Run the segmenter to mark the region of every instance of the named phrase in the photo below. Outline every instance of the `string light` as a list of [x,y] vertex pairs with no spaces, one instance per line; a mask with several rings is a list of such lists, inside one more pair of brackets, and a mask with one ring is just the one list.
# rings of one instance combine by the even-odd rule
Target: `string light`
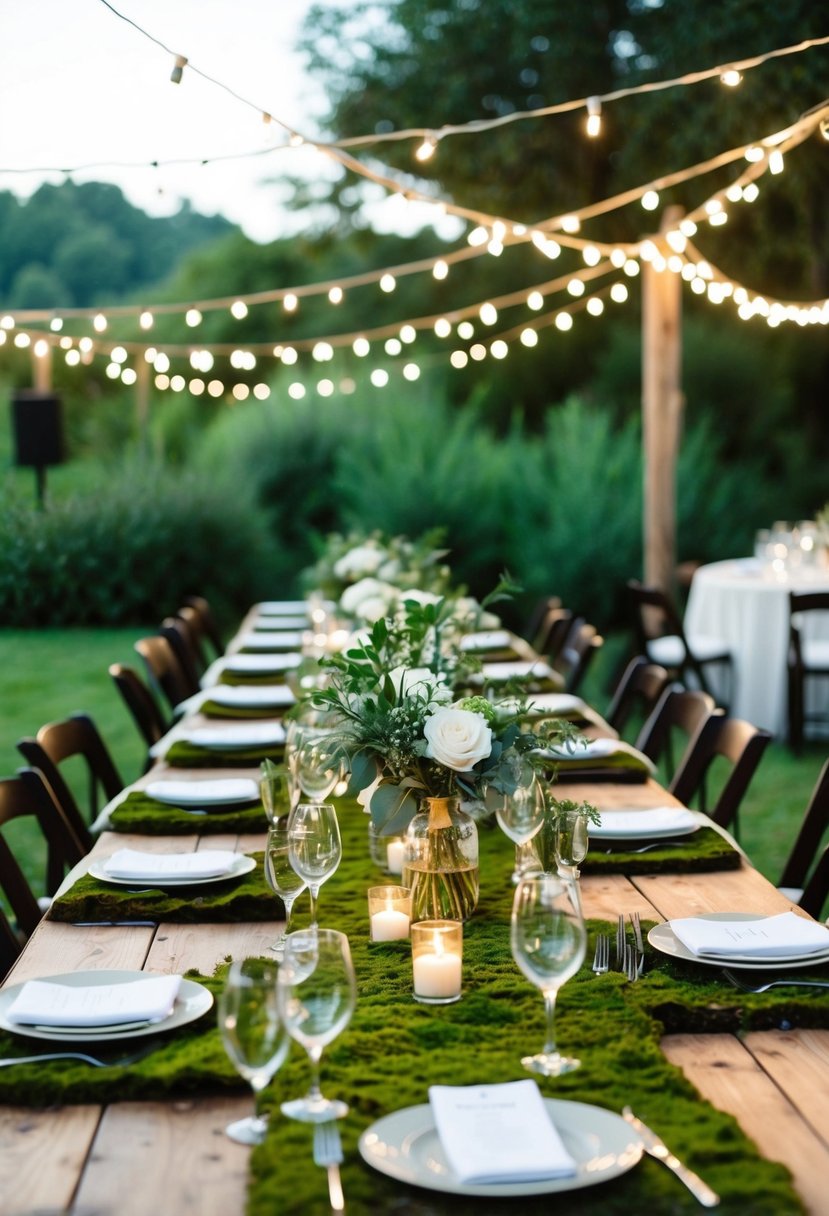
[[107,328],[107,319],[103,313],[97,313],[93,319],[93,327],[97,333],[103,333]]
[[720,77],[721,83],[727,87],[734,88],[738,86],[742,81],[743,77],[741,72],[734,68],[729,68],[722,73]]
[[189,327],[193,328],[199,325],[203,319],[201,311],[194,307],[187,309],[185,316],[185,322]]
[[386,273],[379,279],[379,285],[381,290],[386,293],[390,293],[394,291],[396,287],[396,279],[391,273]]
[[434,156],[437,148],[437,139],[433,136],[427,136],[415,151],[415,158],[420,162],[426,162]]
[[586,105],[587,111],[587,116],[585,127],[588,137],[593,138],[598,137],[601,131],[602,120],[601,117],[601,101],[598,96],[588,97]]
[[336,285],[330,288],[327,294],[329,302],[333,305],[338,305],[343,301],[344,295],[343,289],[340,286]]
[[447,262],[440,258],[434,265],[432,269],[433,277],[437,280],[441,281],[446,279],[449,272],[449,268]]
[[641,204],[644,209],[648,211],[653,211],[657,209],[660,201],[658,192],[652,189],[644,192],[641,198]]
[[230,309],[231,314],[235,319],[240,320],[248,315],[248,308],[246,303],[241,300],[235,300]]
[[769,173],[776,175],[782,173],[784,168],[784,161],[783,154],[779,149],[775,148],[769,153],[768,160]]
[[188,62],[187,56],[177,55],[170,76],[171,83],[177,84],[181,83],[184,68]]

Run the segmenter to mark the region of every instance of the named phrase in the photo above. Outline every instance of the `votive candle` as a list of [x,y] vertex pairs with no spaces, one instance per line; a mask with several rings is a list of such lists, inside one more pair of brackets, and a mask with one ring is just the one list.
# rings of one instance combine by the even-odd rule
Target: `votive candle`
[[390,874],[402,874],[403,869],[404,857],[405,843],[402,838],[394,838],[389,840],[386,848],[387,864],[386,868]]
[[409,937],[411,914],[411,892],[409,888],[398,886],[378,886],[369,888],[368,895],[370,930],[371,940],[376,942],[405,939]]
[[437,1004],[451,1003],[460,999],[462,979],[462,921],[431,921],[416,922],[411,928],[412,946],[414,999],[420,1003]]

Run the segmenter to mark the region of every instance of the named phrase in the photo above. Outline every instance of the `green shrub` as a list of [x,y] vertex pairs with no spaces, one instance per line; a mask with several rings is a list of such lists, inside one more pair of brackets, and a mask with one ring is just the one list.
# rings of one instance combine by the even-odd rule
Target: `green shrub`
[[190,473],[171,473],[162,468],[137,463],[93,475],[84,491],[50,503],[45,512],[32,506],[30,499],[9,486],[0,515],[0,622],[6,626],[156,623],[190,593],[206,594],[220,614],[238,615],[256,597],[274,591],[268,564],[270,552],[264,521],[242,485],[228,490],[221,481],[209,482]]

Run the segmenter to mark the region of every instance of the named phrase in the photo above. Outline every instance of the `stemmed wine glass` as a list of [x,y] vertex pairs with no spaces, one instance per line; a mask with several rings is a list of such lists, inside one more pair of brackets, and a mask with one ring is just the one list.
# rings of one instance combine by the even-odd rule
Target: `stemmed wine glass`
[[[267,1086],[286,1057],[290,1042],[286,1029],[279,1012],[277,994],[278,966],[275,961],[261,958],[236,959],[231,965],[224,988],[218,999],[218,1023],[224,1047],[234,1066],[257,1095]],[[254,1114],[227,1125],[226,1134],[234,1141],[245,1144],[257,1144],[263,1141],[267,1126],[267,1118]]]
[[331,796],[342,779],[346,764],[346,756],[341,742],[338,738],[327,731],[321,732],[315,730],[303,732],[295,757],[297,783],[307,798],[323,801]]
[[259,784],[260,796],[269,824],[275,827],[280,820],[286,821],[292,807],[297,799],[294,795],[293,784],[287,766],[278,764],[266,759],[261,766],[261,776]]
[[580,903],[579,883],[580,873],[578,867],[588,853],[588,837],[587,818],[583,811],[574,809],[565,809],[559,811],[555,826],[554,843],[554,850],[559,876],[572,885],[575,897]]
[[580,1066],[579,1060],[562,1056],[556,1048],[554,1028],[555,1007],[558,990],[579,968],[585,956],[586,936],[584,921],[577,903],[573,900],[571,889],[556,876],[540,873],[524,877],[516,888],[511,919],[511,951],[520,970],[543,994],[546,1013],[546,1031],[544,1045],[540,1052],[522,1059],[522,1065],[530,1071],[547,1076],[559,1076]]
[[279,1009],[288,1034],[307,1051],[313,1076],[306,1096],[282,1104],[282,1112],[289,1117],[306,1122],[322,1122],[344,1116],[349,1108],[344,1102],[325,1098],[320,1090],[320,1064],[323,1048],[337,1037],[350,1021],[356,1002],[356,981],[347,937],[337,930],[313,928],[293,932],[286,940],[283,963],[280,968],[278,990]]
[[289,833],[287,824],[283,819],[283,826],[278,824],[269,828],[265,852],[265,873],[268,884],[274,894],[281,898],[285,909],[285,927],[279,938],[270,947],[281,961],[284,950],[284,942],[291,929],[291,915],[295,900],[306,888],[306,882],[294,869],[290,860]]
[[526,847],[543,826],[545,813],[543,793],[531,764],[525,756],[511,755],[502,758],[487,787],[486,804],[489,809],[494,809],[497,821],[502,830],[515,845],[515,862],[512,880],[517,885],[531,861],[531,854]]
[[338,821],[333,803],[300,803],[291,811],[288,821],[288,843],[290,864],[298,876],[306,882],[311,898],[311,925],[317,924],[317,902],[321,885],[336,871],[342,856],[342,847]]

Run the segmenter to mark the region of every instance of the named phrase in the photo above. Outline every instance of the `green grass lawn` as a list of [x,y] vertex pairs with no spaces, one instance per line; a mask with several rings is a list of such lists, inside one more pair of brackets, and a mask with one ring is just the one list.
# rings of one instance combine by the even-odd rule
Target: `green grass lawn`
[[[23,762],[15,746],[19,737],[35,734],[41,725],[81,710],[92,715],[126,783],[133,780],[142,772],[144,745],[107,671],[110,662],[121,661],[142,667],[132,648],[134,640],[151,629],[69,629],[36,631],[0,630],[0,776],[11,776]],[[817,776],[829,750],[829,743],[808,745],[800,758],[795,758],[783,744],[774,742],[764,756],[741,810],[742,844],[757,867],[773,881],[777,881]],[[583,690],[586,697],[601,711],[609,701],[608,684],[621,654],[622,639],[613,639],[600,654]],[[42,862],[34,833],[26,833],[11,843],[26,860],[26,871],[37,890],[41,890]]]

